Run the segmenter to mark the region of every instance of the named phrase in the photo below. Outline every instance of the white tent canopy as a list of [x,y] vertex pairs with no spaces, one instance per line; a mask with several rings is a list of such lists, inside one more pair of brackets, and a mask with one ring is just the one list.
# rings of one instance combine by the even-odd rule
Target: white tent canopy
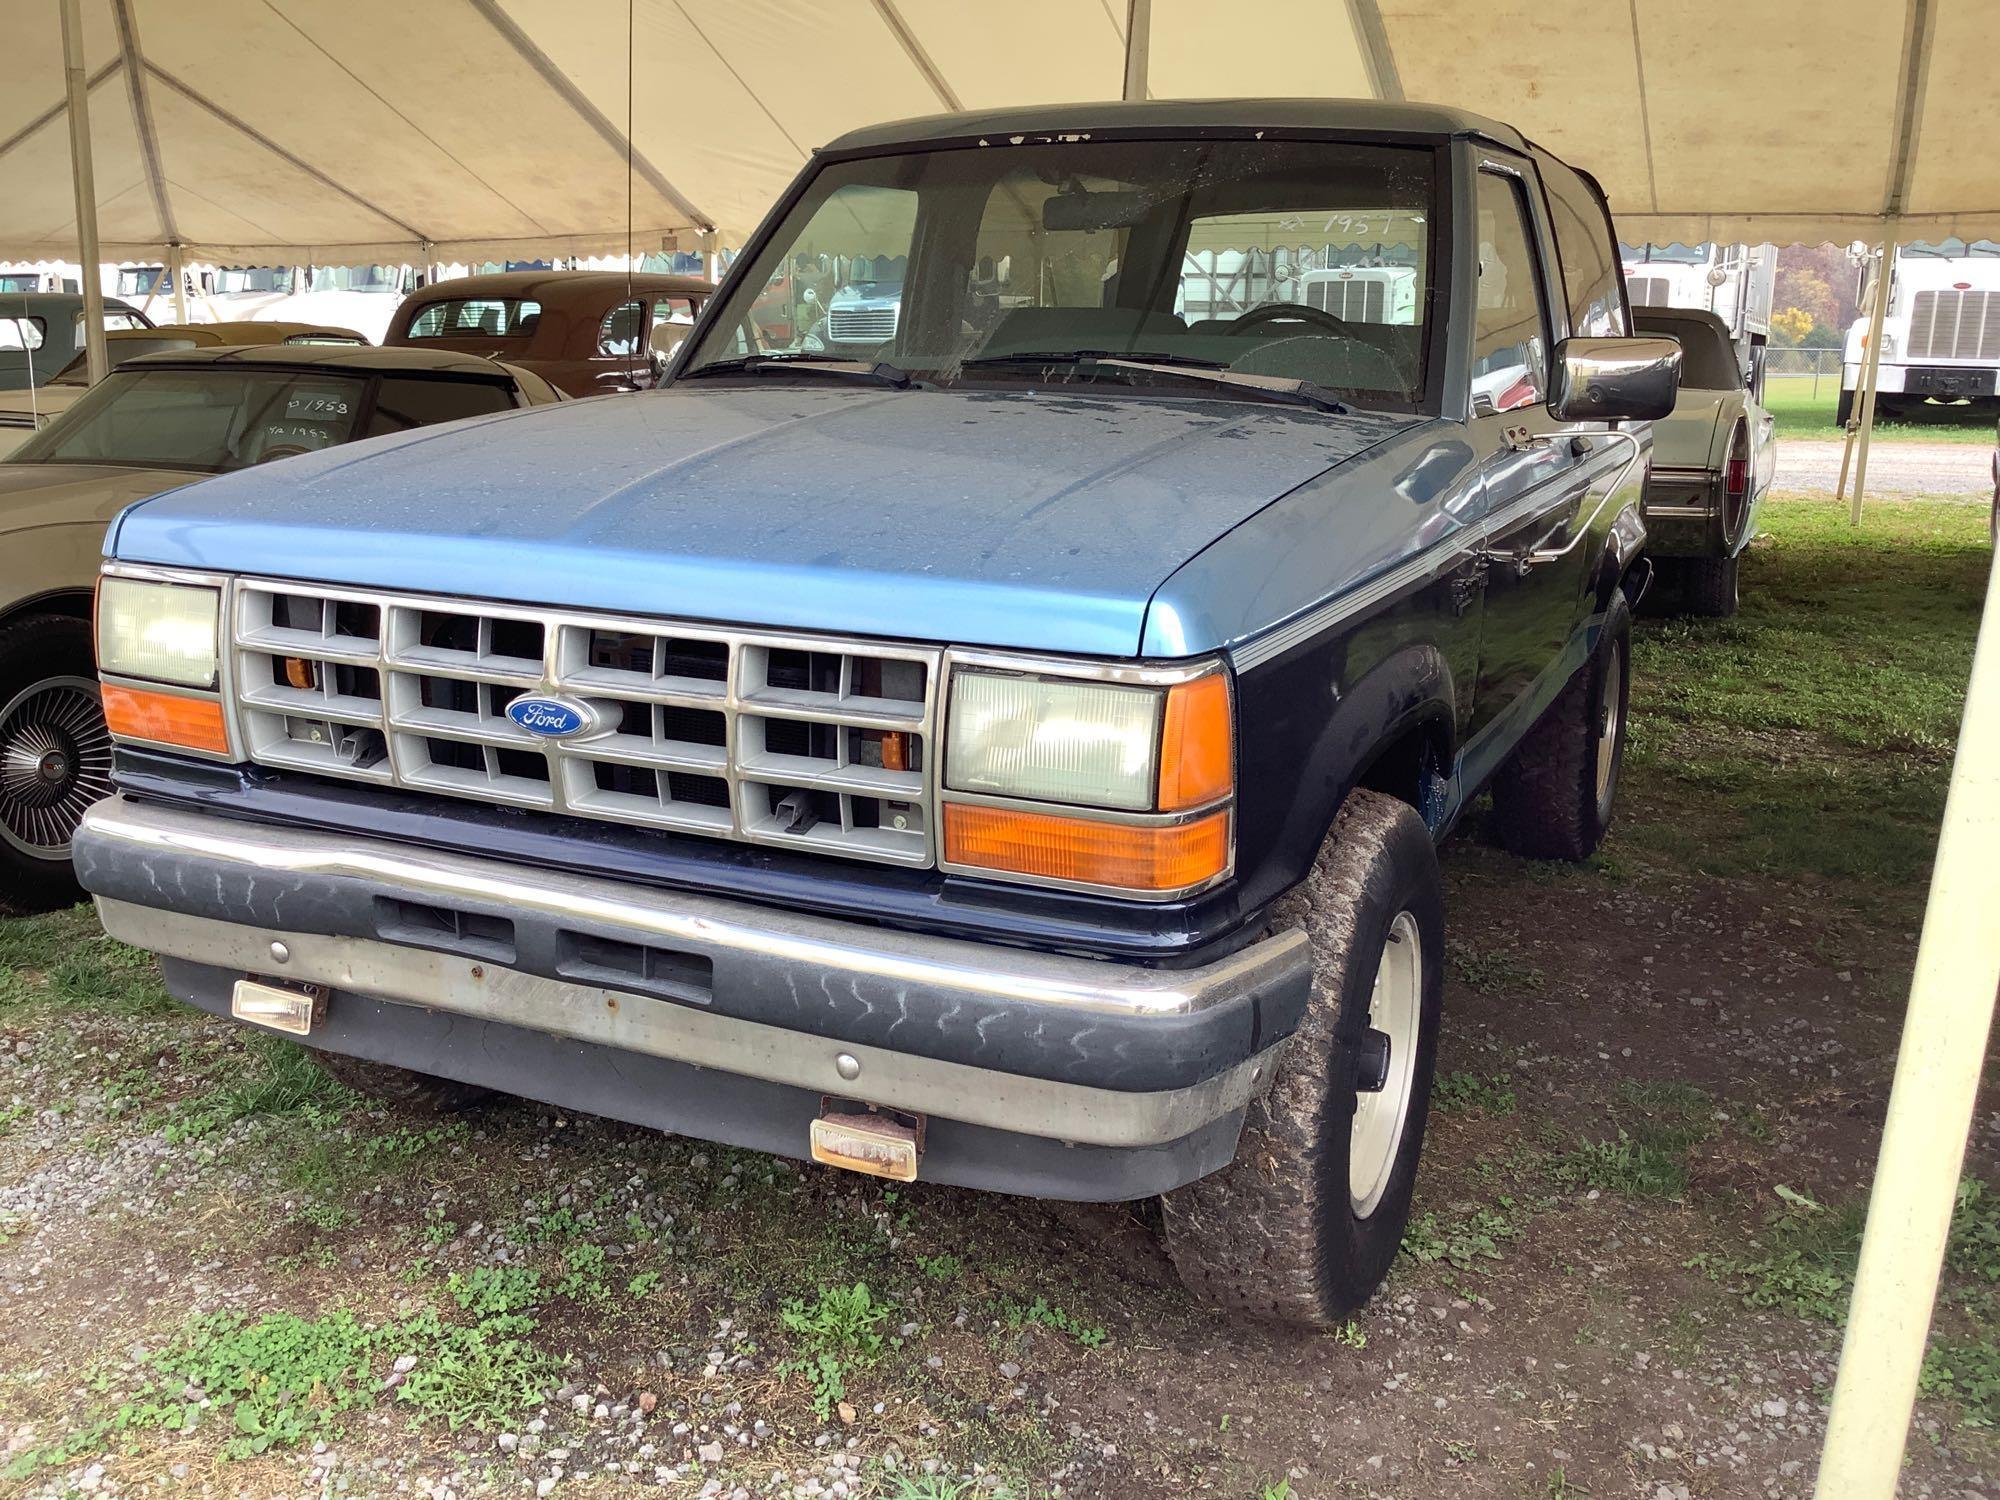
[[[500,253],[601,254],[633,247],[693,249],[705,229],[738,244],[816,144],[861,123],[944,110],[1119,96],[1124,86],[1129,0],[1016,0],[1001,9],[949,0],[632,0],[441,0],[83,0],[102,251],[108,259],[154,258],[173,242],[190,258],[245,263],[486,258]],[[1989,69],[2000,50],[2000,5],[1988,0],[1339,0],[1253,12],[1199,0],[1151,0],[1145,77],[1150,96],[1312,95],[1404,98],[1461,105],[1510,122],[1603,180],[1628,240],[1879,240],[1893,218],[1903,238],[2000,236],[2000,98]],[[76,242],[55,0],[13,0],[0,68],[0,258],[68,259]]]

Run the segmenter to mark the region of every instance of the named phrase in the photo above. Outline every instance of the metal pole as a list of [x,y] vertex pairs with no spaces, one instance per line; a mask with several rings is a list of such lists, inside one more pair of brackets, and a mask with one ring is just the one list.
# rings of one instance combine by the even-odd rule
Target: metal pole
[[85,308],[86,369],[91,384],[101,379],[109,368],[104,333],[104,316],[89,117],[80,0],[60,0],[68,116],[81,273],[80,279]]
[[1124,78],[1122,98],[1129,101],[1144,101],[1148,96],[1148,81],[1151,21],[1151,0],[1128,0]]
[[1860,524],[1879,380],[1879,369],[1884,322],[1897,246],[1893,224],[1885,237],[1871,317],[1861,414],[1855,485],[1850,517],[1852,526]]
[[167,268],[172,281],[175,322],[180,325],[185,325],[189,322],[188,315],[182,248],[178,241],[167,246]]
[[2000,927],[1991,910],[1990,854],[2000,836],[2000,571],[1989,582],[1874,1182],[1817,1486],[1817,1500],[1891,1500],[1896,1490],[2000,978]]

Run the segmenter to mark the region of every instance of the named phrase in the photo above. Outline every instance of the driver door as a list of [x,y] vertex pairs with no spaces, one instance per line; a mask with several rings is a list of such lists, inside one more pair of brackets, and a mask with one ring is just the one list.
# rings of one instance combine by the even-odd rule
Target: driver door
[[1481,458],[1486,532],[1483,553],[1486,576],[1481,640],[1470,732],[1477,734],[1537,689],[1543,674],[1557,665],[1577,621],[1589,549],[1579,546],[1551,562],[1529,561],[1539,543],[1561,545],[1580,518],[1589,483],[1578,460],[1588,455],[1590,440],[1549,414],[1550,360],[1557,334],[1548,243],[1525,164],[1492,155],[1481,163],[1476,187],[1478,279],[1472,370],[1472,439]]

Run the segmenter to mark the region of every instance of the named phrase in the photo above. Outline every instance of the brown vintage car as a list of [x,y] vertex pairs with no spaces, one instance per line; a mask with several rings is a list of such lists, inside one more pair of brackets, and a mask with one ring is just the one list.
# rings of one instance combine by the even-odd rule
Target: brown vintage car
[[668,274],[601,271],[519,271],[464,277],[438,282],[406,297],[394,316],[384,346],[443,349],[485,356],[533,371],[567,394],[578,397],[648,388],[656,383],[663,360],[654,351],[671,345],[691,324],[714,287],[702,278]]

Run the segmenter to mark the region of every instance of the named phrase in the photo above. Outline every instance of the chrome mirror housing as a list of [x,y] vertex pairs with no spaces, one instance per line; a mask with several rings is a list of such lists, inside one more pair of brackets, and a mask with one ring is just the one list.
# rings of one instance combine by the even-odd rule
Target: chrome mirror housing
[[1659,420],[1671,414],[1675,405],[1683,356],[1679,342],[1671,337],[1570,337],[1556,346],[1549,412],[1558,421]]

